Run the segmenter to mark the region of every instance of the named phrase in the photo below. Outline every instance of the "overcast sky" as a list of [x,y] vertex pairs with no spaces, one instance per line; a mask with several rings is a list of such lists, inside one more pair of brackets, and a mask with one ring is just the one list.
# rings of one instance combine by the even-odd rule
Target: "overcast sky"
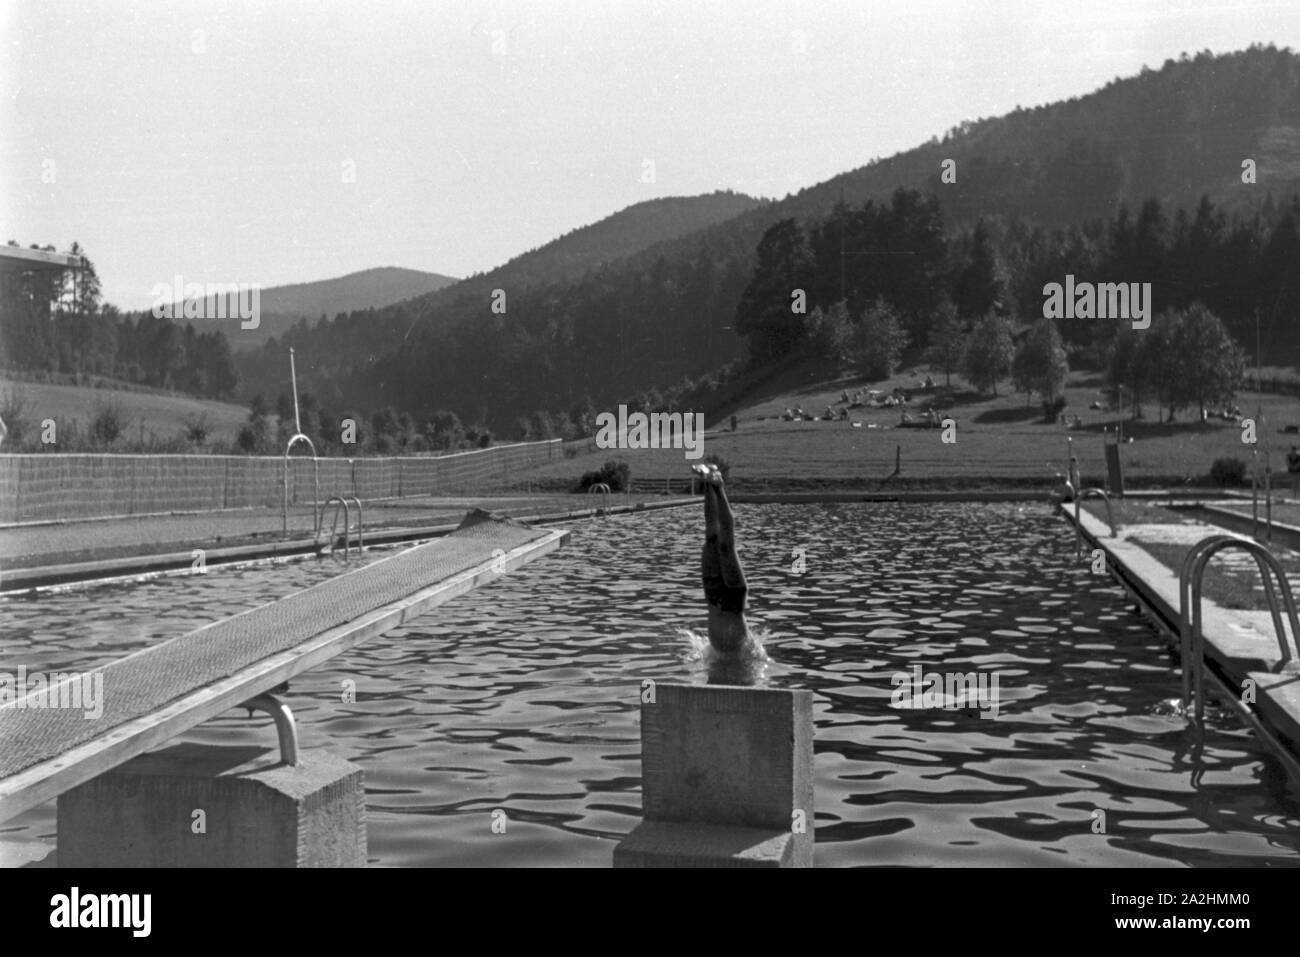
[[960,122],[1080,95],[1186,52],[1239,50],[1257,41],[1300,49],[1300,13],[1294,0],[1192,3],[1169,0],[1095,0],[1060,2],[808,2],[569,0],[546,2],[175,2],[0,0],[0,241],[83,246],[96,265],[107,300],[129,309],[149,306],[152,286],[181,274],[186,281],[279,284],[327,278],[374,266],[396,265],[465,277],[642,199],[732,189],[774,199],[929,139]]

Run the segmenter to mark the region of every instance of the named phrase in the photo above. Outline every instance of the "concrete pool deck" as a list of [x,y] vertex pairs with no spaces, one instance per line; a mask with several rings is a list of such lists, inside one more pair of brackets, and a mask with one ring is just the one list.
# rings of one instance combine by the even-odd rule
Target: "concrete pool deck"
[[[288,537],[282,534],[282,512],[278,509],[254,509],[0,527],[0,594],[76,582],[186,570],[195,562],[194,550],[202,549],[205,566],[306,555],[315,552],[314,522],[309,509],[290,509]],[[468,510],[479,508],[533,524],[589,518],[606,509],[600,496],[576,494],[558,495],[470,496],[391,500],[363,504],[366,545],[388,544],[444,535],[453,530]],[[657,495],[611,495],[607,512],[612,514],[698,503],[698,499]]]
[[[1209,671],[1217,674],[1227,688],[1242,691],[1252,681],[1255,693],[1254,715],[1275,740],[1268,742],[1275,747],[1286,747],[1293,760],[1300,755],[1300,672],[1279,673],[1282,657],[1269,612],[1223,608],[1202,595],[1204,649]],[[1140,524],[1121,525],[1114,539],[1106,522],[1082,510],[1079,523],[1089,547],[1103,550],[1108,569],[1177,647],[1180,617],[1179,575],[1140,546],[1134,539],[1170,534],[1170,528],[1178,528],[1178,536],[1188,544],[1225,531],[1221,527],[1200,522],[1179,526]],[[1073,507],[1061,508],[1068,521],[1074,522]],[[1292,636],[1292,652],[1298,637]],[[1080,561],[1091,561],[1086,553]]]

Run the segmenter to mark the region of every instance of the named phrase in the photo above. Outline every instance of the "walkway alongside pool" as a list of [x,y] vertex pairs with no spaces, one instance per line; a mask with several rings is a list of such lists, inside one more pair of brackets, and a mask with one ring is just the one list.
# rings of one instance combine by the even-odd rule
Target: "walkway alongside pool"
[[[1294,657],[1299,634],[1287,640],[1294,660],[1289,668],[1281,669],[1282,654],[1271,613],[1267,611],[1254,558],[1236,549],[1218,554],[1207,571],[1207,579],[1219,569],[1236,578],[1248,576],[1258,594],[1250,607],[1225,607],[1207,594],[1202,596],[1202,618],[1207,666],[1246,704],[1262,726],[1277,747],[1285,748],[1293,762],[1300,753],[1300,676]],[[1114,539],[1103,521],[1083,510],[1080,523],[1090,539],[1089,547],[1104,550],[1108,566],[1168,629],[1176,635],[1180,619],[1179,573],[1170,564],[1170,560],[1204,539],[1224,534],[1224,529],[1181,516],[1176,523],[1130,523],[1122,526]],[[1289,586],[1300,594],[1300,574],[1295,573],[1296,556],[1276,547],[1272,553],[1285,563]],[[1161,546],[1177,546],[1176,552]],[[1239,588],[1231,594],[1240,597]]]

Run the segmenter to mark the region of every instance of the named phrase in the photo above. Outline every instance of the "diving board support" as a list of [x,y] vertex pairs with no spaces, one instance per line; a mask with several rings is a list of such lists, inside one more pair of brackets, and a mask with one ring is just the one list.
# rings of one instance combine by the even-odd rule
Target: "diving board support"
[[231,867],[328,868],[365,866],[367,855],[364,773],[360,767],[325,749],[312,749],[290,766],[259,746],[209,744],[189,740],[138,757],[58,796],[56,864],[61,867],[159,868],[164,867]]
[[299,760],[297,731],[292,713],[288,707],[271,693],[263,693],[243,703],[241,707],[248,709],[251,714],[255,710],[260,710],[272,716],[276,728],[282,763],[291,766],[297,765]]
[[269,655],[226,677],[172,700],[163,707],[127,721],[86,742],[0,780],[0,821],[7,820],[165,743],[209,719],[273,689],[296,676],[365,641],[393,629],[439,605],[498,579],[501,575],[558,549],[570,537],[567,530],[551,530],[502,554],[493,555],[457,574],[322,632],[292,648]]
[[640,688],[643,819],[614,850],[613,867],[812,867],[814,853],[813,734],[812,697],[808,690],[666,684],[652,681]]

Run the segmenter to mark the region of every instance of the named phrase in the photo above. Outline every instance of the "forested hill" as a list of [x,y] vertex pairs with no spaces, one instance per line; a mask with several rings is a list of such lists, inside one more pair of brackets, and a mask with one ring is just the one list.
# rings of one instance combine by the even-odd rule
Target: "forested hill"
[[[1286,49],[1257,47],[1217,57],[1205,52],[1180,58],[1082,97],[965,124],[921,146],[840,176],[807,190],[773,211],[775,217],[821,215],[843,195],[850,204],[884,197],[900,186],[937,194],[947,222],[958,225],[994,215],[1024,219],[1049,226],[1110,218],[1122,200],[1133,206],[1154,197],[1167,207],[1194,207],[1204,193],[1230,213],[1251,207],[1268,192],[1279,198],[1300,189],[1300,56]],[[956,160],[956,183],[940,183],[941,165],[946,158]],[[1242,161],[1255,160],[1256,182],[1250,189],[1242,181]]]
[[[457,279],[440,274],[396,267],[377,267],[326,280],[259,289],[260,319],[257,328],[224,329],[233,349],[256,348],[274,336],[281,336],[301,320],[312,326],[322,315],[330,316],[371,308],[381,308],[453,285]],[[206,331],[210,323],[197,321],[198,331]],[[215,306],[204,314],[216,314]]]
[[[841,195],[850,210],[870,200],[887,208],[896,189],[910,186],[933,198],[934,210],[917,209],[918,199],[905,199],[890,217],[866,217],[907,242],[910,228],[941,229],[956,245],[933,249],[939,269],[961,271],[970,267],[968,230],[979,217],[994,221],[990,235],[995,243],[1009,231],[996,223],[1016,221],[1020,248],[1064,242],[1058,237],[1023,238],[1030,228],[1111,222],[1125,203],[1131,214],[1154,198],[1171,220],[1177,208],[1194,217],[1201,195],[1208,196],[1217,211],[1244,215],[1260,207],[1285,204],[1300,185],[1300,58],[1288,50],[1260,47],[1216,57],[1201,53],[1111,84],[1090,96],[968,124],[913,150],[839,176],[778,202],[756,205],[736,217],[558,280],[514,283],[505,272],[468,280],[418,301],[347,317],[291,341],[308,360],[310,386],[326,402],[366,410],[389,405],[419,417],[443,407],[498,428],[536,410],[573,410],[588,397],[603,406],[650,387],[661,389],[713,370],[743,349],[732,327],[742,295],[753,276],[758,242],[772,224],[791,217],[833,239],[824,222],[836,216]],[[249,390],[273,392],[282,386],[285,341],[240,367]],[[847,258],[848,286],[866,288],[852,274],[881,267],[867,255]],[[505,288],[509,305],[504,316],[490,310],[491,288]],[[956,160],[956,183],[940,183],[941,163]],[[1254,159],[1256,183],[1242,183],[1242,162]]]
[[764,205],[763,201],[733,191],[720,191],[699,196],[658,198],[634,204],[595,223],[575,229],[536,249],[531,250],[484,274],[477,274],[448,289],[443,297],[429,297],[428,302],[479,294],[495,288],[515,288],[579,277],[593,268],[625,258],[665,241],[688,235]]

